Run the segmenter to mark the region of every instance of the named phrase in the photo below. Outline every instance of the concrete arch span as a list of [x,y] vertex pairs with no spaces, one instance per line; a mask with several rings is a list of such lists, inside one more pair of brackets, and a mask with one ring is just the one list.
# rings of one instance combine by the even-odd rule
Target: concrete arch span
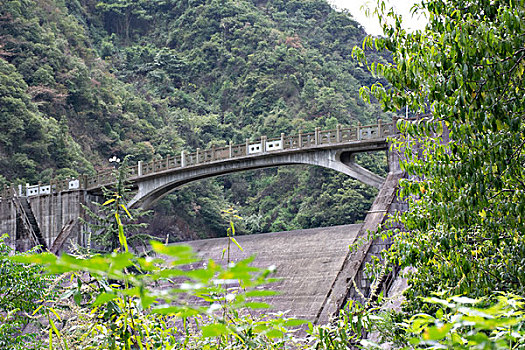
[[256,157],[245,157],[219,161],[212,163],[207,163],[185,168],[179,168],[175,171],[154,174],[142,178],[134,183],[138,190],[134,197],[128,203],[128,207],[140,207],[147,208],[151,206],[157,201],[177,188],[188,183],[202,179],[243,171],[281,166],[301,164],[320,166],[340,172],[371,186],[380,189],[385,179],[354,162],[354,155],[361,152],[386,150],[386,143],[377,143],[361,149],[357,148],[325,149],[311,149],[300,152],[274,152]]

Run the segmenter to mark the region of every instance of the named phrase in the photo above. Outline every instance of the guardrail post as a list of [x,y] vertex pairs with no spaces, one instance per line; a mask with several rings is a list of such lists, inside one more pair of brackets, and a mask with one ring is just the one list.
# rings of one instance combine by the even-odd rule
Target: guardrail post
[[380,139],[382,135],[381,130],[381,119],[378,119],[378,136]]
[[341,142],[341,125],[339,124],[337,124],[336,131],[336,142],[339,143]]
[[320,129],[321,128],[317,127],[316,126],[314,136],[314,140],[316,145],[320,144],[320,135],[319,133]]
[[142,163],[143,163],[142,161],[138,161],[137,164],[137,173],[138,177],[142,176]]
[[232,142],[230,139],[229,144],[229,158],[233,158],[233,151],[232,146]]
[[393,116],[392,119],[392,128],[391,130],[392,134],[396,134],[398,133],[397,126],[398,117],[397,116]]
[[282,149],[284,149],[284,140],[285,134],[283,133],[281,133],[280,137],[281,145]]
[[264,154],[266,151],[266,143],[267,137],[265,136],[261,136],[261,149]]
[[248,155],[249,153],[249,140],[250,139],[246,138],[245,143],[245,147],[246,147],[245,151],[245,155]]
[[361,140],[361,123],[362,122],[358,121],[357,130],[357,140]]
[[[298,147],[301,148],[302,148],[302,134],[301,130],[298,134]],[[291,146],[292,148],[292,145]]]
[[215,146],[216,145],[212,145],[211,152],[211,161],[214,161],[216,157]]
[[197,148],[196,153],[196,164],[199,164],[200,162],[200,148]]
[[181,151],[181,167],[185,167],[186,166],[185,151]]

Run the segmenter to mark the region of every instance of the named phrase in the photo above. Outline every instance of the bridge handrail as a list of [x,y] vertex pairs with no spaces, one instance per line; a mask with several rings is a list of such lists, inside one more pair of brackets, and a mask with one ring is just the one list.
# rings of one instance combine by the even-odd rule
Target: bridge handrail
[[[287,135],[283,133],[278,137],[268,139],[266,136],[261,136],[258,140],[252,141],[248,139],[242,144],[234,144],[230,143],[226,146],[219,147],[213,146],[207,149],[202,150],[198,148],[193,152],[183,151],[179,154],[147,162],[140,161],[135,165],[128,167],[128,178],[133,179],[174,169],[200,165],[212,162],[278,151],[318,147],[319,146],[343,143],[355,141],[380,139],[395,135],[395,122],[385,123],[378,120],[378,124],[343,127],[338,124],[335,129],[322,130],[318,127],[312,132]],[[25,190],[19,185],[20,195],[33,196],[60,192],[69,190],[90,189],[113,185],[115,179],[114,170],[103,170],[92,176],[83,175],[77,179],[69,179],[57,181],[53,181],[48,185],[26,185]],[[8,192],[4,190],[1,196],[5,196]]]

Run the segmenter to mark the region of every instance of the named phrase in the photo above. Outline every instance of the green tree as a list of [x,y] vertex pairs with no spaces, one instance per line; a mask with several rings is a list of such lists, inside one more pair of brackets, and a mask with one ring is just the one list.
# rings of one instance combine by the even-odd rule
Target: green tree
[[42,269],[40,266],[21,264],[9,260],[9,256],[14,255],[22,255],[24,254],[14,253],[12,248],[5,243],[6,234],[0,238],[0,348],[5,349],[34,349],[38,348],[38,343],[35,339],[35,334],[31,333],[22,334],[23,329],[31,321],[27,314],[33,313],[38,306],[37,302],[43,298],[46,293],[47,287],[47,279],[42,273]]
[[[495,290],[509,290],[519,294],[525,292],[525,237],[524,233],[525,217],[525,80],[525,2],[521,0],[494,1],[432,0],[421,2],[415,9],[429,14],[426,29],[409,33],[402,28],[401,18],[379,1],[377,14],[382,22],[386,37],[365,40],[365,47],[390,50],[394,61],[389,64],[370,64],[371,71],[388,79],[390,87],[379,84],[360,90],[365,99],[378,98],[385,110],[395,112],[406,107],[418,113],[431,113],[425,122],[398,122],[399,127],[406,137],[396,145],[405,149],[402,165],[410,177],[401,184],[401,192],[409,202],[410,210],[399,218],[407,231],[399,236],[393,250],[393,258],[398,264],[417,267],[410,283],[412,287],[407,294],[411,302],[422,306],[417,297],[436,289],[454,294],[467,293],[476,296]],[[354,54],[365,61],[364,51],[356,47]],[[419,152],[415,152],[414,141],[419,143]]]
[[105,1],[99,1],[96,6],[106,13],[106,24],[111,26],[116,25],[117,34],[123,35],[127,44],[130,38],[130,29],[133,20],[145,19],[149,19],[148,12],[148,4],[152,1],[138,0],[109,0]]

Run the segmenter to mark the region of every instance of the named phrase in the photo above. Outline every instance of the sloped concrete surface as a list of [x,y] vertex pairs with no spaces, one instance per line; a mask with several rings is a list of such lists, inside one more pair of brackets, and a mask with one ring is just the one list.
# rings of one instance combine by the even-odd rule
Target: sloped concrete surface
[[[252,235],[235,237],[245,252],[241,252],[232,242],[230,249],[230,261],[236,261],[256,255],[254,266],[264,268],[275,265],[277,270],[275,276],[283,279],[279,282],[266,287],[282,294],[264,299],[274,307],[269,312],[285,311],[290,310],[288,315],[314,321],[323,307],[329,294],[338,273],[342,267],[348,252],[348,246],[353,243],[362,224],[354,224],[331,227]],[[226,256],[222,258],[223,250],[228,245],[228,238],[220,238],[195,241],[183,242],[192,246],[199,256],[205,260],[210,259],[226,262]]]

